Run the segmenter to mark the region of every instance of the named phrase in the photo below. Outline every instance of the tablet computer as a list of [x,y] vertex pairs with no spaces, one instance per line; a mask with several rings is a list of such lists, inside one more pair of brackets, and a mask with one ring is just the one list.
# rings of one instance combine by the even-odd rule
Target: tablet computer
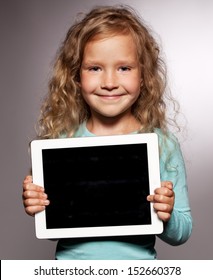
[[160,186],[158,137],[155,133],[138,134],[73,138],[35,140],[31,142],[31,152],[33,183],[44,187],[51,204],[43,211],[35,215],[35,226],[37,238],[63,238],[130,235],[153,234],[160,234],[163,229],[163,224],[157,216],[151,203],[146,200],[147,195],[154,193],[154,189]]

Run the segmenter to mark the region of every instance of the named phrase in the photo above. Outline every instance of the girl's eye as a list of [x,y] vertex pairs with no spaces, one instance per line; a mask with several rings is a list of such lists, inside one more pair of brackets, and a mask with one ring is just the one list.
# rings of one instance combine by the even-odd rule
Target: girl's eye
[[123,66],[118,69],[123,72],[130,71],[130,67],[126,66]]
[[92,66],[94,67],[90,67],[89,70],[90,71],[92,71],[97,72],[101,70],[100,67],[96,66]]

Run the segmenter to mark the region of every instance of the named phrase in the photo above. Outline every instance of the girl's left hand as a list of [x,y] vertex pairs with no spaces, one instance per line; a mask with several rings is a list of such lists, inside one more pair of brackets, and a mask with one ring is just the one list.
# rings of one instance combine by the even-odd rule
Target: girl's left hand
[[172,182],[168,181],[162,181],[161,183],[161,187],[156,189],[155,190],[153,195],[151,195],[147,196],[147,200],[151,202],[153,202],[153,206],[158,216],[162,221],[166,222],[170,219],[172,211],[173,211],[174,203],[175,199],[175,195],[173,190],[173,186]]

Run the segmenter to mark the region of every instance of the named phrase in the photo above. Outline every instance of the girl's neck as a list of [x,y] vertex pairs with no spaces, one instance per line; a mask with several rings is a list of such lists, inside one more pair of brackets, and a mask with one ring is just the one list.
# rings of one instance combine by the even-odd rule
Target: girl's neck
[[96,135],[102,136],[103,135],[115,135],[128,134],[137,131],[141,128],[141,124],[136,120],[134,116],[130,115],[127,119],[122,119],[124,118],[118,119],[108,118],[100,119],[94,118],[92,117],[88,120],[86,125],[88,130],[92,133]]

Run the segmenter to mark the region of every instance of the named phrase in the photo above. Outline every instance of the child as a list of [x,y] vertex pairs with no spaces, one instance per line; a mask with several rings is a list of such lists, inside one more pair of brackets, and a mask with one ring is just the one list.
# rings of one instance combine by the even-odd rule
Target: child
[[[49,84],[49,92],[43,104],[39,123],[38,138],[78,137],[104,135],[156,132],[159,136],[160,156],[161,188],[156,188],[155,193],[147,197],[148,201],[152,202],[157,215],[164,223],[164,232],[157,237],[172,245],[180,245],[187,241],[191,233],[192,227],[192,221],[189,204],[184,163],[178,142],[174,136],[168,130],[168,122],[166,118],[165,87],[166,82],[164,65],[159,56],[159,48],[151,33],[134,11],[130,7],[116,6],[95,7],[81,21],[74,24],[69,30],[56,59],[53,76]],[[62,239],[58,241],[55,259],[156,259],[156,252],[154,248],[156,236],[152,235],[135,236]],[[50,202],[42,187],[35,185],[31,176],[27,176],[23,183],[23,200],[25,208],[27,214],[32,215],[43,210]]]

